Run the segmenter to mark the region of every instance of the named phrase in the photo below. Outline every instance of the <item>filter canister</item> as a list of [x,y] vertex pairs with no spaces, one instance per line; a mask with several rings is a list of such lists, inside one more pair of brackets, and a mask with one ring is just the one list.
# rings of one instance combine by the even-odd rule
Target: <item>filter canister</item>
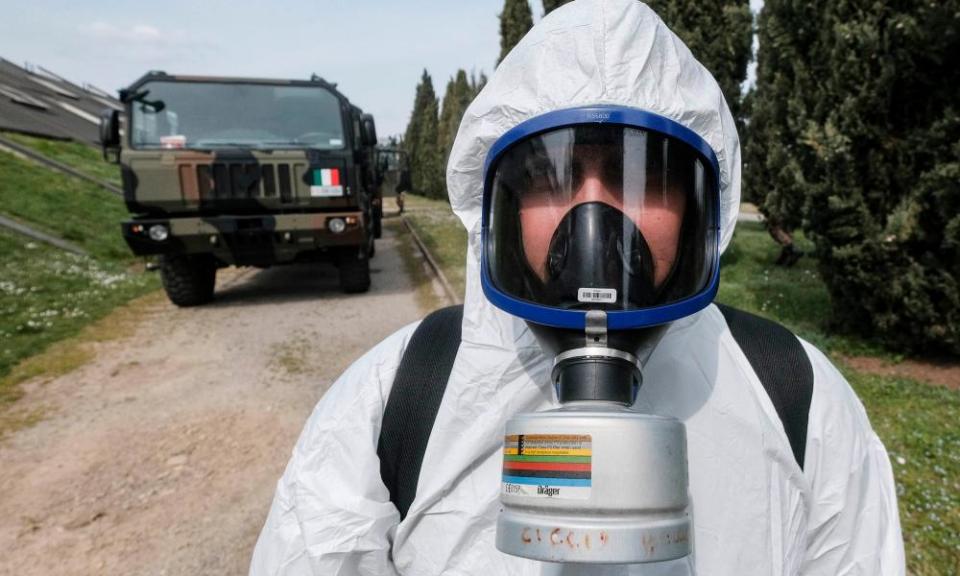
[[682,557],[690,554],[690,532],[685,429],[678,420],[611,406],[567,406],[558,410],[520,415],[507,422],[503,454],[501,501],[503,507],[498,519],[496,545],[504,553],[545,561],[587,563],[635,563],[658,562]]

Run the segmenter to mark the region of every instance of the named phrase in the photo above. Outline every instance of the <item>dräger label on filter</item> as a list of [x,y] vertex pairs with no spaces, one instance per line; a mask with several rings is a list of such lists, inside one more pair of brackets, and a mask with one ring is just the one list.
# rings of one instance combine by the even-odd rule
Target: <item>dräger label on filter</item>
[[617,289],[593,288],[578,288],[578,302],[605,303],[612,303],[616,302],[617,296]]
[[592,479],[592,441],[590,435],[576,434],[534,434],[528,435],[505,435],[503,452],[502,487],[504,494],[518,496],[546,498],[587,499],[590,495]]

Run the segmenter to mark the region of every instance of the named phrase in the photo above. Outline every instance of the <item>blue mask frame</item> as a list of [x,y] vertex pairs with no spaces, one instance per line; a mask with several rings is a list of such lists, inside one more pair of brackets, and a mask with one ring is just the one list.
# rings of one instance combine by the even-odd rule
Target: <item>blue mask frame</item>
[[485,295],[491,303],[512,315],[546,326],[583,330],[586,322],[586,311],[557,309],[518,299],[499,290],[491,280],[488,257],[489,215],[493,177],[491,168],[505,151],[516,143],[536,134],[562,127],[587,124],[612,124],[638,128],[659,133],[683,141],[699,153],[712,171],[713,192],[715,196],[713,220],[717,236],[714,243],[716,251],[709,283],[699,293],[686,299],[642,310],[607,311],[607,330],[637,329],[662,324],[693,314],[710,304],[716,296],[719,284],[720,206],[720,178],[719,163],[712,148],[695,132],[666,117],[640,109],[616,106],[590,106],[553,111],[527,120],[508,131],[494,143],[487,155],[484,166],[484,176],[481,244],[481,284]]

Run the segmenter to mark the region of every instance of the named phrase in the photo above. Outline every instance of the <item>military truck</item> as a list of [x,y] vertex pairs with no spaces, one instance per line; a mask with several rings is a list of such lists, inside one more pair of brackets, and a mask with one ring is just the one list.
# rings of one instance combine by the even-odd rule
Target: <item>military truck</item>
[[229,266],[269,266],[298,262],[331,261],[338,267],[341,290],[362,293],[370,287],[369,259],[373,256],[382,213],[376,151],[376,131],[373,117],[354,105],[332,84],[315,75],[310,80],[280,80],[169,75],[162,72],[150,72],[119,93],[126,110],[123,117],[115,110],[106,110],[101,119],[101,139],[105,157],[120,164],[125,201],[132,218],[121,224],[123,237],[136,255],[156,257],[166,294],[178,306],[195,306],[212,300],[217,269]]

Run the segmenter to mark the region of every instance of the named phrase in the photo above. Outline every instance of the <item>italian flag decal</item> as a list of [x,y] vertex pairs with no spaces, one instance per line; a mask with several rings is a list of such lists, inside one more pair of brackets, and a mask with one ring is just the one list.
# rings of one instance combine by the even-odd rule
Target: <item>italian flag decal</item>
[[332,169],[314,169],[314,185],[323,186],[335,186],[340,185],[340,171],[337,167]]
[[313,183],[310,187],[311,196],[316,197],[338,197],[344,195],[343,188],[341,184],[341,174],[339,168],[326,168],[322,169],[313,169]]

